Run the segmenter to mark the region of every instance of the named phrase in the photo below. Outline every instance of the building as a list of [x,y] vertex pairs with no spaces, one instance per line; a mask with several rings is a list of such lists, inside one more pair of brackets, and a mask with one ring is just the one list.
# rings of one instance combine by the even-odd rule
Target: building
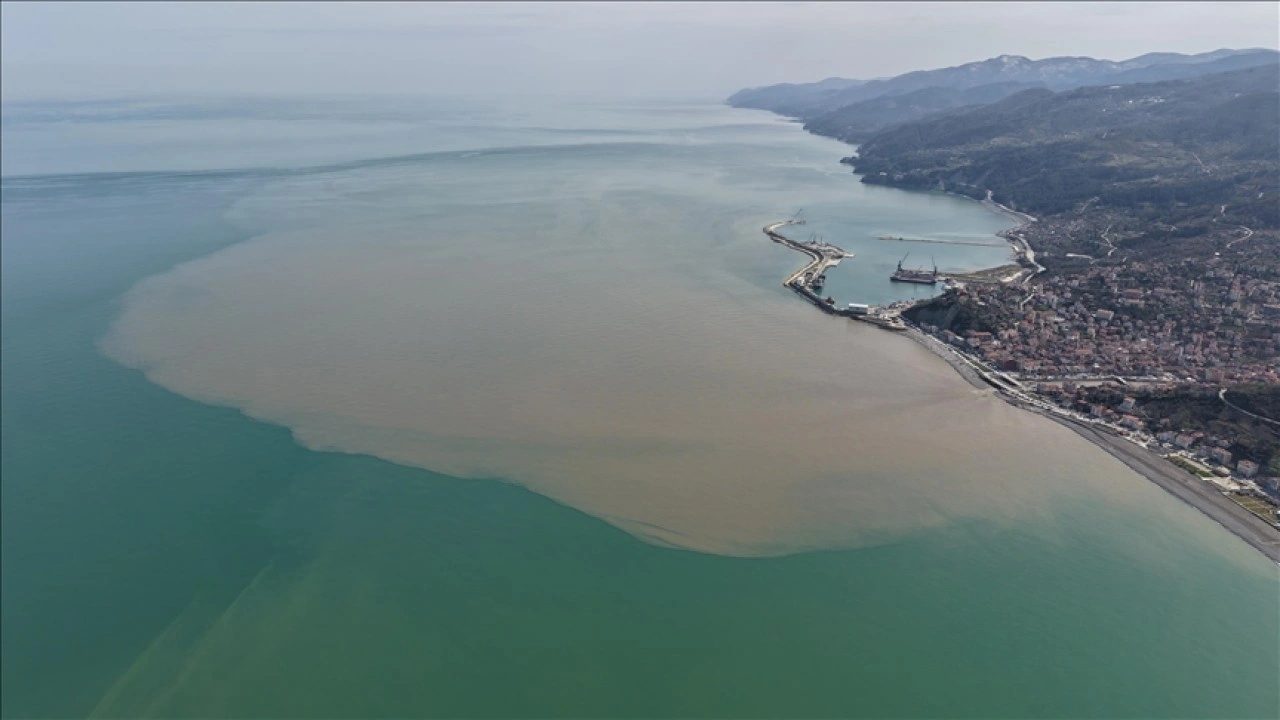
[[1209,455],[1212,459],[1225,466],[1230,465],[1232,458],[1232,454],[1227,450],[1223,448],[1214,448],[1209,453]]
[[1257,463],[1244,459],[1238,461],[1236,468],[1238,473],[1245,478],[1252,478],[1257,474],[1259,467]]

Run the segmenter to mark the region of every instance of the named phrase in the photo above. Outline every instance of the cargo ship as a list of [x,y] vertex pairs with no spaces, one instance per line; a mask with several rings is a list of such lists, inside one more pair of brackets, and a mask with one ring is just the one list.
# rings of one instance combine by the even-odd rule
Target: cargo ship
[[891,275],[890,280],[894,282],[903,282],[921,284],[933,285],[937,283],[939,279],[936,262],[932,272],[921,270],[914,270],[904,269],[901,264],[909,257],[909,252],[903,259],[899,261],[895,272]]

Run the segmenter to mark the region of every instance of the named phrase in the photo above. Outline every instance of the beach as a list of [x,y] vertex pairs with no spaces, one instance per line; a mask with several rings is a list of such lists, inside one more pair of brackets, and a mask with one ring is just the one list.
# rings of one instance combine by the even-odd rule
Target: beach
[[1137,444],[1087,425],[1040,412],[1066,426],[1103,449],[1133,470],[1212,519],[1273,561],[1280,564],[1280,532],[1225,496],[1203,480]]

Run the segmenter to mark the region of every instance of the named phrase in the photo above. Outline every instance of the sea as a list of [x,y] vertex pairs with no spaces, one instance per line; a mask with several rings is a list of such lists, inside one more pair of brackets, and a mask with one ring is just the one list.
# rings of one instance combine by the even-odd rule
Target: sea
[[946,363],[906,337],[820,313],[781,285],[806,258],[768,240],[762,226],[798,215],[792,238],[822,238],[855,254],[827,275],[835,301],[877,304],[928,296],[938,289],[888,281],[896,264],[962,272],[1009,263],[1011,250],[995,236],[1011,222],[966,198],[864,185],[839,160],[854,150],[767,113],[693,101],[514,98],[191,98],[5,102],[0,163],[0,552],[0,710],[5,717],[506,717],[1255,718],[1280,716],[1280,578],[1275,563],[1066,428],[965,383]]

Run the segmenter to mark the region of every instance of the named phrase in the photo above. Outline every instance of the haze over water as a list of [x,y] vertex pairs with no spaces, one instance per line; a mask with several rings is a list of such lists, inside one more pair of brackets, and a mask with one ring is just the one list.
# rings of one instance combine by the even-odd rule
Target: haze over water
[[[780,285],[803,258],[767,240],[759,228],[803,209],[811,231],[856,253],[831,279],[838,300],[881,303],[923,291],[886,280],[902,252],[954,271],[1005,263],[1007,248],[880,242],[881,234],[993,243],[1007,221],[966,199],[863,186],[836,161],[850,149],[763,114],[698,104],[475,107],[441,104],[301,107],[308,140],[263,151],[300,119],[232,109],[215,136],[192,135],[191,117],[159,122],[176,173],[5,179],[5,625],[30,628],[4,645],[6,670],[6,714],[45,714],[60,701],[71,715],[471,715],[1258,716],[1276,711],[1276,568],[1239,541],[1067,430],[969,386],[939,359],[906,338],[818,313]],[[156,158],[147,113],[74,128],[8,122],[5,139],[34,138],[20,172],[139,169],[132,157]],[[90,571],[56,558],[101,556],[103,532],[143,558],[85,565],[132,572],[134,624],[110,630],[49,601],[67,588],[91,588]],[[38,537],[41,517],[92,516],[120,512],[110,531],[67,533],[54,550],[10,543],[13,522]],[[39,629],[67,625],[109,647],[93,663],[68,661],[76,640],[40,645]],[[56,668],[69,666],[81,689],[77,701],[52,700]],[[196,529],[128,527],[131,512]],[[194,557],[202,572],[173,573]],[[103,134],[115,150],[94,155]]]

